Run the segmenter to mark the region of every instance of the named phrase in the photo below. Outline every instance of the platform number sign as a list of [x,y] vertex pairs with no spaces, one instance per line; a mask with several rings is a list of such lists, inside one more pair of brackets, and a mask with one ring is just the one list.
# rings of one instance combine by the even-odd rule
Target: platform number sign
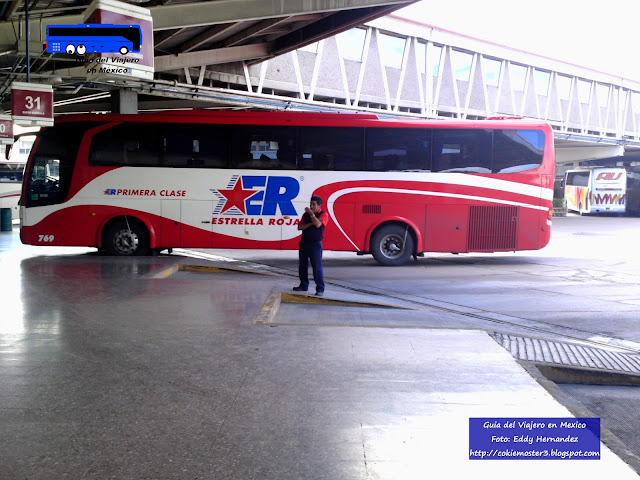
[[14,140],[13,135],[13,123],[10,115],[0,115],[0,145],[13,144]]
[[13,82],[11,88],[11,96],[12,118],[14,122],[19,125],[30,126],[49,126],[53,125],[53,90],[51,85],[34,84],[19,82]]

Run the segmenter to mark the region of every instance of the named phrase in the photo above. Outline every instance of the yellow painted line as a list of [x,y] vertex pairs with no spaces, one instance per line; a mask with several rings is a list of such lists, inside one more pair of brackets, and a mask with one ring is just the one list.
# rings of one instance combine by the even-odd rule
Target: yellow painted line
[[271,324],[274,318],[278,311],[281,301],[281,294],[278,292],[273,292],[269,297],[256,317],[253,323],[255,325],[266,325]]
[[316,296],[307,294],[293,294],[284,292],[280,294],[282,303],[312,304],[338,306],[362,307],[369,308],[390,308],[397,309],[416,310],[410,307],[374,302],[363,302],[343,300]]
[[163,269],[158,272],[151,275],[147,278],[159,279],[163,279],[167,278],[175,273],[179,270],[179,265],[173,265]]
[[178,267],[180,271],[192,272],[207,273],[240,273],[259,274],[263,275],[266,273],[247,270],[226,268],[209,266],[195,265],[179,264]]

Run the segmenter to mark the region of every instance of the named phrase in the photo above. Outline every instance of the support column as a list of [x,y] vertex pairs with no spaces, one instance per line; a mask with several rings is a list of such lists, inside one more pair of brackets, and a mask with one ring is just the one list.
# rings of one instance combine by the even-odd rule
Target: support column
[[111,91],[111,113],[132,114],[138,114],[138,96],[137,92],[125,89]]

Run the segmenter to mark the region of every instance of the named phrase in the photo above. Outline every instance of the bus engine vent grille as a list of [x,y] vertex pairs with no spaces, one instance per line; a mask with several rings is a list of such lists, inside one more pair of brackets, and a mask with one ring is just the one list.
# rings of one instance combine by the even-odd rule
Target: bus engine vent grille
[[513,207],[481,206],[470,206],[469,221],[468,251],[477,251],[516,250],[517,221],[518,208],[514,206]]
[[380,214],[381,212],[381,205],[363,205],[362,208],[362,213],[365,214]]

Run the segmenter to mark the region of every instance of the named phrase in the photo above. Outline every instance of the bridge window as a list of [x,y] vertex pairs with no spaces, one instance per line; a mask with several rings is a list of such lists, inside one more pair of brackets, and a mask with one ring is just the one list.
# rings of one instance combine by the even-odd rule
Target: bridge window
[[610,88],[608,85],[596,84],[596,94],[599,107],[606,107],[609,102],[609,96]]
[[419,73],[426,73],[426,64],[427,58],[426,59],[427,44],[420,42],[416,42],[416,54],[418,69]]
[[440,73],[440,67],[442,60],[443,47],[433,44],[429,44],[427,55],[427,65],[432,65],[432,74],[437,77]]
[[636,92],[632,92],[632,108],[635,114],[636,113],[640,113],[640,93]]
[[382,33],[379,33],[379,42],[378,42],[383,65],[398,69],[402,67],[402,62],[406,43],[406,39]]
[[560,100],[569,100],[571,91],[571,86],[572,78],[562,75],[557,75],[556,78],[557,92]]
[[591,82],[586,81],[584,80],[578,79],[577,83],[578,85],[578,94],[579,102],[586,104],[590,103],[591,93]]
[[473,55],[465,52],[453,50],[451,53],[451,60],[456,79],[463,81],[469,81],[470,79],[471,70]]
[[485,83],[492,86],[498,86],[500,75],[502,63],[501,61],[490,58],[483,57],[481,61],[481,65]]
[[354,28],[341,33],[336,36],[338,47],[343,58],[346,59],[361,62],[363,57],[363,53],[366,34],[366,30],[361,28]]
[[524,91],[525,87],[528,68],[524,66],[516,64],[510,64],[510,74],[511,86],[513,90],[520,91]]
[[308,45],[299,48],[299,50],[304,51],[310,52],[315,54],[316,53],[317,53],[319,45],[319,42],[315,42]]
[[547,96],[548,94],[550,79],[550,73],[545,71],[539,70],[534,70],[534,80],[535,88],[537,95]]

